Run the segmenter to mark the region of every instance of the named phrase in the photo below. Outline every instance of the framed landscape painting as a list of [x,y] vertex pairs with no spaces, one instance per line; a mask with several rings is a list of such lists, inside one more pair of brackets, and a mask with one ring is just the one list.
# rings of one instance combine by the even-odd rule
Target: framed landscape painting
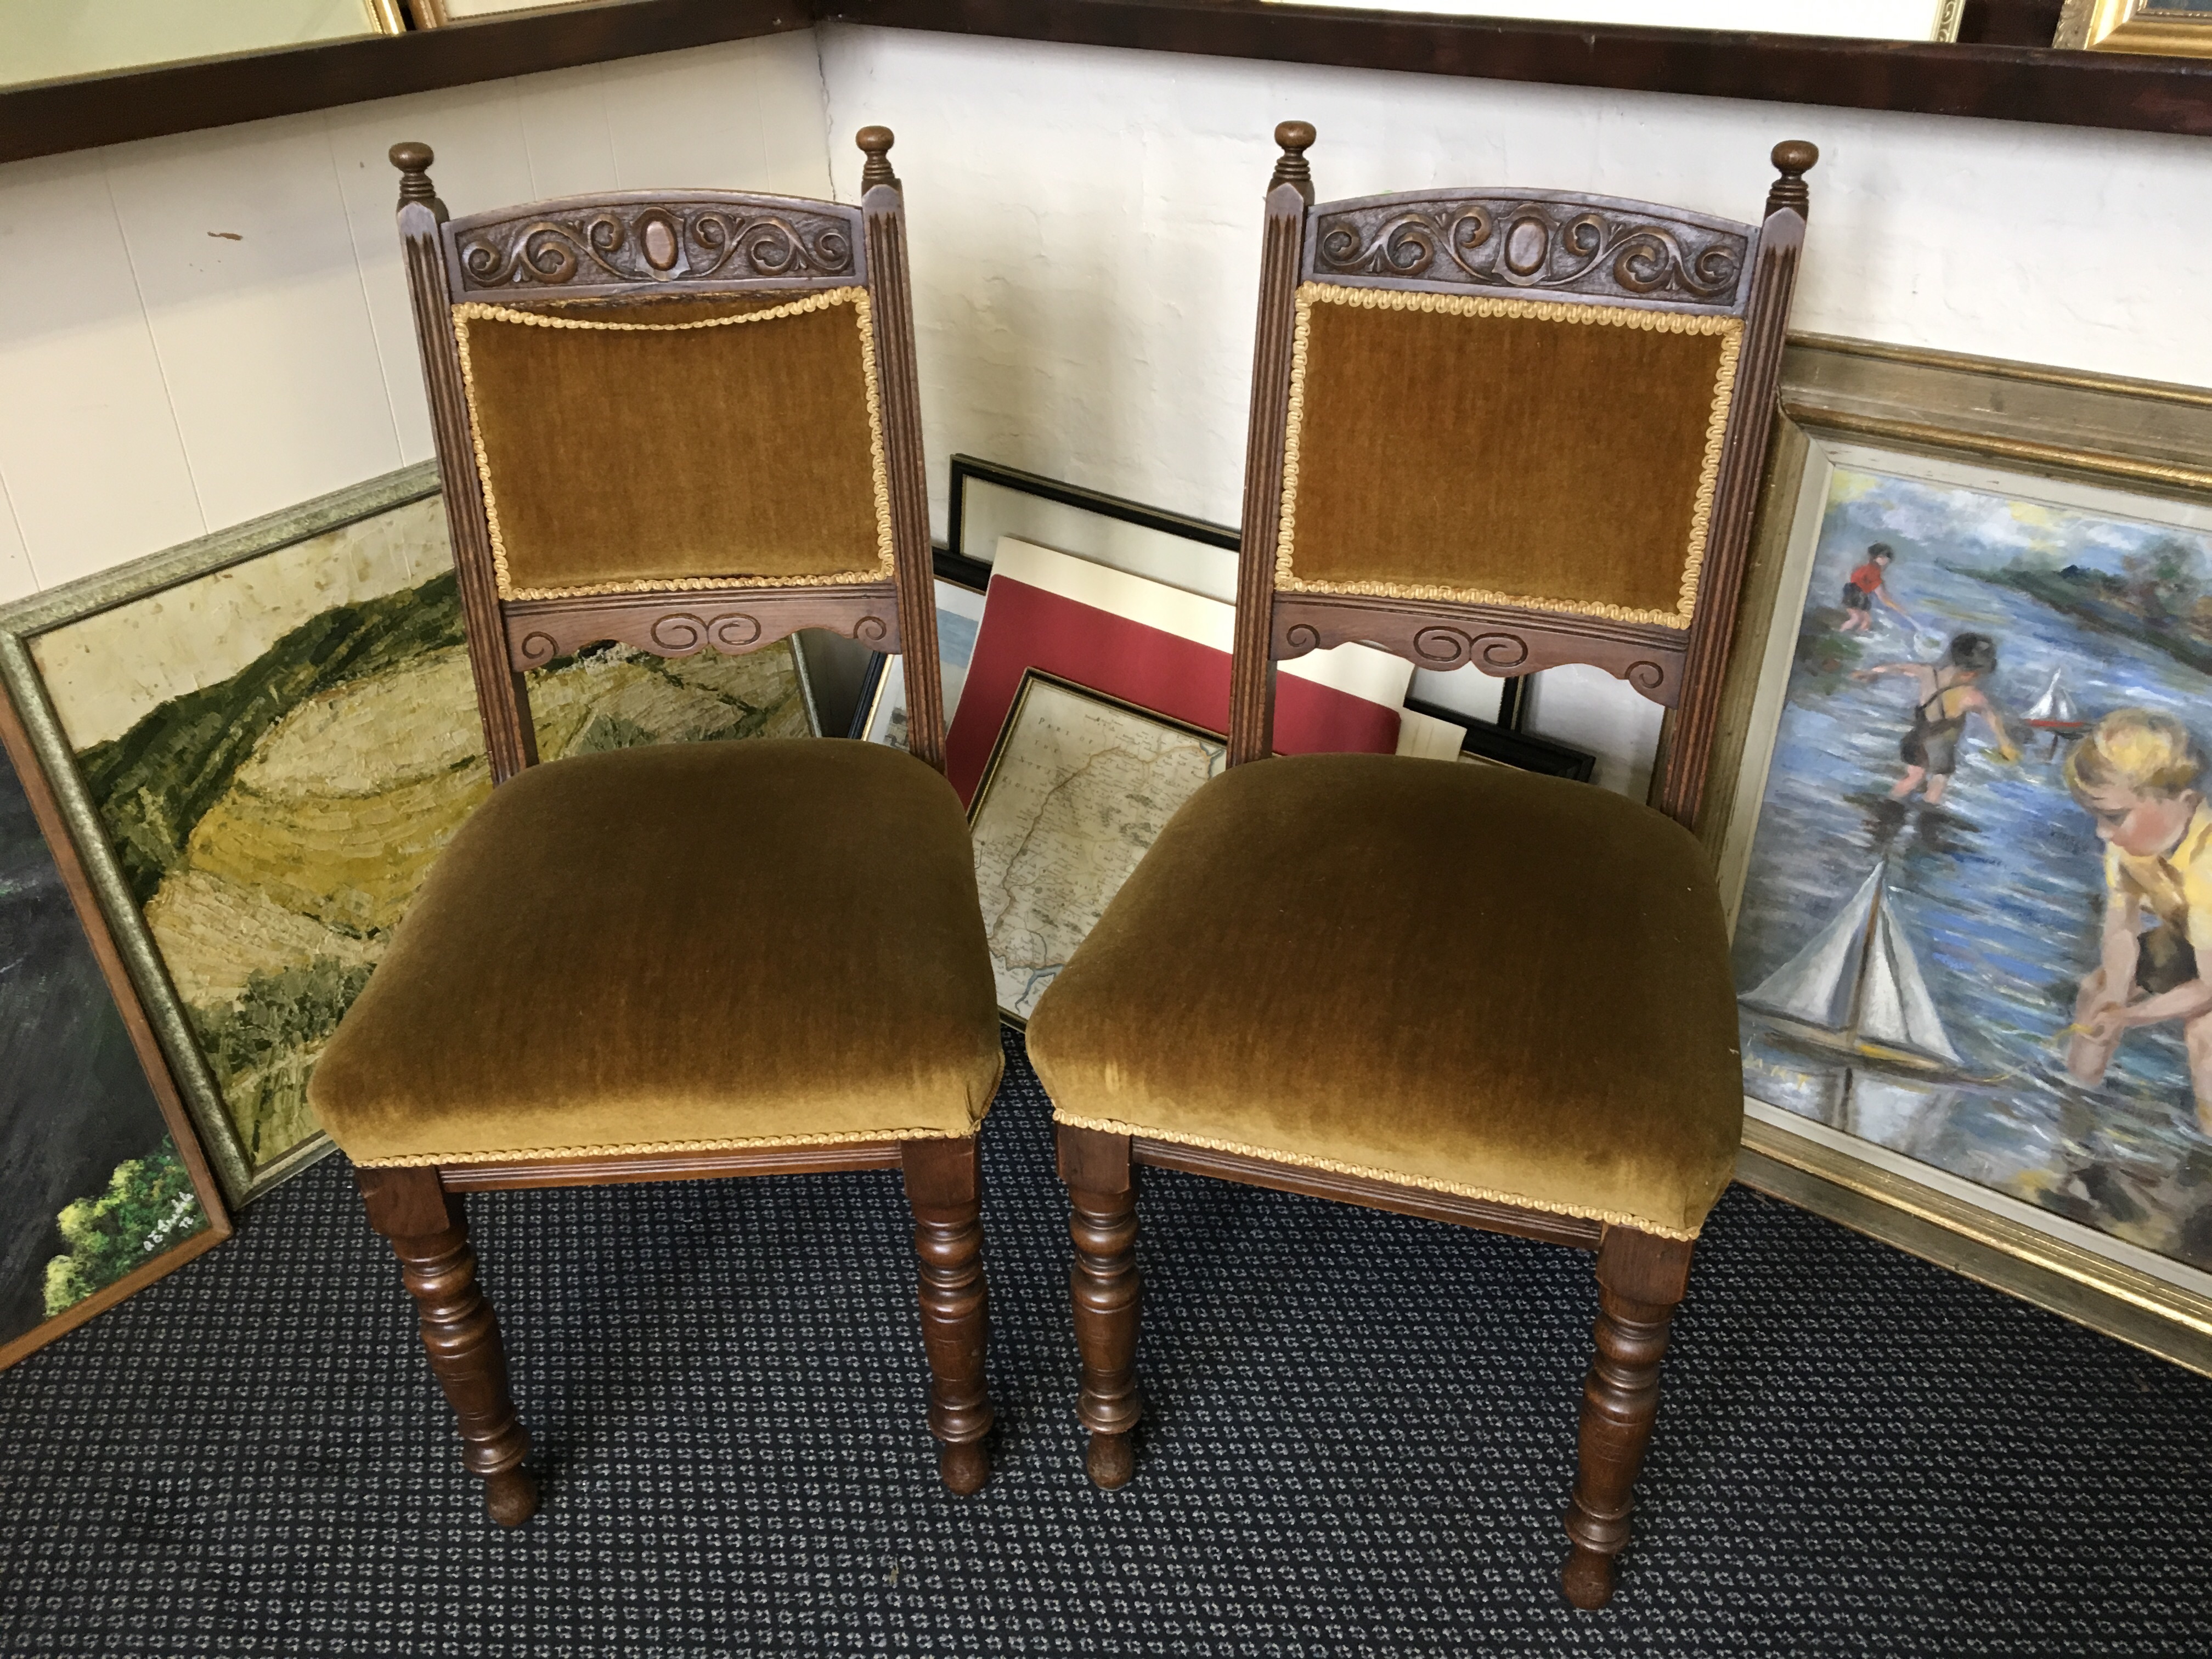
[[[2044,388],[2053,414],[2038,438],[1869,413],[1876,389],[1942,401],[1956,387],[1892,363],[1883,374],[1836,373],[1790,404],[1800,434],[1785,530],[1774,535],[1773,603],[1752,699],[1750,762],[1738,774],[1720,867],[1731,896],[1747,1095],[1746,1177],[2200,1370],[2212,1370],[2212,478],[2130,445],[2112,399],[2148,401],[2145,425],[2185,441],[2184,415],[2143,389],[2106,383],[2094,406]],[[2021,398],[1963,400],[2020,415]]]
[[7,1366],[228,1237],[231,1227],[172,1079],[76,857],[70,832],[12,705],[0,696],[0,1367]]
[[[87,823],[90,871],[228,1193],[242,1202],[330,1149],[307,1103],[307,1082],[323,1045],[374,969],[432,860],[490,787],[441,501],[431,467],[423,465],[48,594],[0,614],[0,660],[53,777]],[[796,651],[787,641],[748,656],[663,659],[615,645],[592,647],[532,672],[528,681],[541,757],[654,742],[810,734],[814,724]]]

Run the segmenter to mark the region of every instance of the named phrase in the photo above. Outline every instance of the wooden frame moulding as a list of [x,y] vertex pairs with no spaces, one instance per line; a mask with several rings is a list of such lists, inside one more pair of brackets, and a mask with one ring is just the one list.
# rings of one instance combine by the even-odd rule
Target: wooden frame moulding
[[1135,1164],[1213,1177],[1416,1217],[1594,1250],[1602,1243],[1605,1223],[1535,1210],[1440,1191],[1432,1191],[1316,1168],[1283,1164],[1202,1146],[1131,1136],[1130,1154]]

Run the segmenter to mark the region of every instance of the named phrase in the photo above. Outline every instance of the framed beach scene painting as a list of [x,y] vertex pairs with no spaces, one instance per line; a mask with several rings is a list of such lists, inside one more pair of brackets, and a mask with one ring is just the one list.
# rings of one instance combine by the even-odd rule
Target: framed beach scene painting
[[[2212,1356],[2212,501],[2001,464],[1978,454],[1884,445],[1814,430],[1807,442],[1753,722],[1771,740],[1741,773],[1721,872],[1734,903],[1734,947],[1747,1097],[1747,1148],[1770,1170],[1778,1159],[1851,1197],[1840,1218],[1867,1225],[1869,1203],[1889,1206],[1924,1231],[1899,1242],[2193,1365]],[[1961,1236],[1931,1246],[1928,1224]]]
[[[431,467],[423,465],[46,595],[0,616],[0,663],[98,845],[88,860],[227,1190],[242,1202],[330,1149],[307,1103],[307,1082],[322,1047],[374,969],[432,861],[490,787],[441,501]],[[815,725],[797,652],[787,641],[751,654],[665,659],[611,643],[586,648],[528,675],[541,758],[647,743],[810,734]]]

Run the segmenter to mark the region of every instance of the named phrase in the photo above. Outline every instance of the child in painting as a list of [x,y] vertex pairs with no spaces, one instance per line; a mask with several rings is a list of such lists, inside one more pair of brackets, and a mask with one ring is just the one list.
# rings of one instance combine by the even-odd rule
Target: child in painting
[[2063,773],[2076,801],[2091,814],[2106,849],[2106,903],[2099,966],[2081,980],[2066,1067],[2076,1080],[2092,1086],[2100,1082],[2126,1030],[2179,1020],[2192,1075],[2197,1121],[2212,1135],[2212,986],[2199,975],[2199,954],[2212,951],[2212,811],[2202,792],[2206,758],[2190,732],[2169,714],[2123,708],[2106,715],[2068,757]]
[[1996,667],[1996,643],[1984,634],[1966,632],[1954,637],[1942,664],[1936,667],[1917,663],[1885,664],[1856,672],[1851,678],[1861,681],[1893,674],[1911,677],[1918,691],[1911,728],[1900,742],[1899,753],[1907,770],[1890,793],[1890,799],[1901,801],[1924,786],[1924,801],[1930,805],[1940,805],[1956,768],[1960,745],[1969,716],[1978,716],[1984,722],[2000,757],[2009,763],[2020,754],[2007,733],[1999,713],[1976,684]]
[[1868,547],[1866,560],[1850,573],[1844,586],[1841,599],[1846,612],[1838,630],[1844,633],[1873,631],[1875,600],[1878,599],[1911,624],[1914,621],[1885,587],[1886,574],[1896,555],[1887,544],[1877,543]]

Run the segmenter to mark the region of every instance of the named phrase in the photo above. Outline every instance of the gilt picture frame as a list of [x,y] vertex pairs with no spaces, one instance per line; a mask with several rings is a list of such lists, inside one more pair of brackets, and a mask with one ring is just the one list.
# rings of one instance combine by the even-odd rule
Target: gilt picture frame
[[[234,1206],[249,1201],[331,1151],[305,1098],[315,1055],[370,974],[438,850],[491,788],[434,467],[422,463],[0,610],[0,668],[85,859],[88,877],[226,1196]],[[819,730],[798,644],[781,641],[748,656],[662,659],[611,643],[586,647],[529,673],[541,757],[652,742],[814,734]]]
[[2054,47],[2177,57],[2212,57],[2212,0],[2066,0],[2053,40]]
[[1785,353],[1782,403],[1699,832],[1716,860],[1733,928],[1745,1021],[1747,1115],[1739,1179],[2190,1368],[2212,1375],[2212,1219],[2193,1196],[2212,1145],[2176,1028],[2130,1031],[2104,1070],[2083,1062],[2082,1029],[2114,866],[2071,758],[2147,708],[2206,738],[2212,703],[2194,694],[2212,659],[2197,637],[2208,621],[2183,592],[2212,552],[2212,392],[1809,335]]

